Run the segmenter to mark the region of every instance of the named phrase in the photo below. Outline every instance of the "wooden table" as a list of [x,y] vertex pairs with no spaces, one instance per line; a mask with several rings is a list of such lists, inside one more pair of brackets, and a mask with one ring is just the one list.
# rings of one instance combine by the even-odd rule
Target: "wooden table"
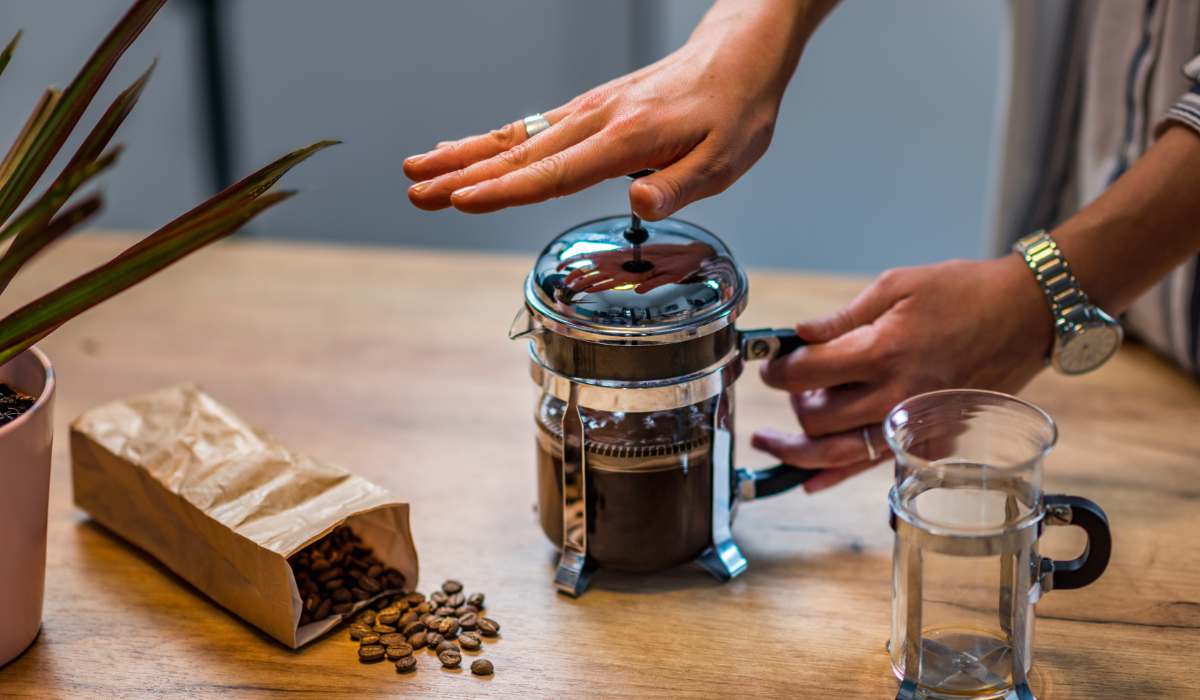
[[[881,467],[820,495],[791,494],[742,507],[735,532],[751,563],[747,574],[724,586],[693,566],[646,578],[603,573],[578,601],[556,595],[551,583],[554,550],[535,523],[532,400],[524,348],[505,339],[529,258],[232,242],[206,252],[76,321],[44,343],[59,372],[58,434],[51,499],[45,621],[39,642],[0,673],[0,695],[230,698],[273,693],[463,697],[767,697],[892,698],[896,688],[884,648],[889,632],[891,541],[884,504],[891,470]],[[399,676],[388,666],[357,664],[354,645],[341,631],[293,653],[225,612],[153,561],[94,524],[72,507],[65,426],[88,406],[190,379],[291,445],[364,474],[413,504],[413,528],[421,558],[423,588],[452,575],[489,594],[489,610],[503,625],[503,640],[486,648],[498,671],[487,680],[441,670],[427,656],[414,676]],[[1026,393],[1060,420],[1062,439],[1046,470],[1049,489],[1091,497],[1107,508],[1115,534],[1114,562],[1102,580],[1086,590],[1053,592],[1039,605],[1034,680],[1041,699],[1198,698],[1200,690],[1200,388],[1143,349],[1128,346],[1110,365],[1088,377],[1067,380],[1045,372]],[[835,308],[861,287],[863,280],[756,272],[746,325],[777,325]],[[70,241],[18,280],[7,306],[118,250],[129,238],[92,235]],[[744,464],[767,464],[745,444],[754,426],[794,426],[783,398],[748,374],[739,385],[739,453]],[[1066,556],[1079,541],[1058,530],[1047,536],[1051,553]]]

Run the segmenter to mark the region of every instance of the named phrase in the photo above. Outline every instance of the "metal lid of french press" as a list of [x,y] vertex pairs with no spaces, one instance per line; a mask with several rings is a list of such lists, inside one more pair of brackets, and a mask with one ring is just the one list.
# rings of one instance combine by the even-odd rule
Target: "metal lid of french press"
[[594,220],[575,226],[553,239],[540,255],[526,282],[526,302],[539,321],[552,332],[586,340],[648,343],[671,343],[712,333],[731,325],[746,304],[747,281],[726,245],[713,234],[694,224],[674,219],[645,223],[630,214]]

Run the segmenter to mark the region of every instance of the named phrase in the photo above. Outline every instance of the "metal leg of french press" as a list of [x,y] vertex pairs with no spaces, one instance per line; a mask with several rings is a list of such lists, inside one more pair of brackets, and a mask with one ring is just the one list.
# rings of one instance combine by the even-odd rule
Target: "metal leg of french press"
[[732,389],[728,388],[719,395],[714,413],[712,448],[712,544],[699,555],[697,562],[718,580],[727,581],[741,574],[747,567],[747,561],[731,534],[732,508],[733,444],[730,415]]
[[920,548],[911,542],[906,545],[906,557],[904,574],[906,583],[906,613],[904,649],[904,677],[895,700],[917,700],[921,666],[923,642],[922,627],[923,578],[922,573],[923,560]]
[[587,552],[587,513],[585,433],[578,403],[578,385],[571,384],[568,402],[564,411],[562,430],[562,502],[563,536],[562,549],[555,576],[555,585],[560,592],[576,597],[586,590],[594,569]]
[[1026,670],[1026,649],[1028,644],[1030,599],[1033,582],[1033,571],[1031,564],[1032,549],[1029,545],[1015,549],[1011,554],[1002,555],[1002,559],[1011,561],[1013,585],[1011,601],[1011,622],[1008,626],[1008,638],[1011,648],[1013,691],[1017,700],[1036,700],[1028,682]]

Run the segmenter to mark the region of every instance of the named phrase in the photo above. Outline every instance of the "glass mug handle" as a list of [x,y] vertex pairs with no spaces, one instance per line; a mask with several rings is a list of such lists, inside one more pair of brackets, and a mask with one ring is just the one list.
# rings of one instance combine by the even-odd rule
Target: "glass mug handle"
[[1047,524],[1054,526],[1073,526],[1081,528],[1087,534],[1087,542],[1081,555],[1075,559],[1064,561],[1043,560],[1043,570],[1049,569],[1050,579],[1049,590],[1067,590],[1083,588],[1094,582],[1104,573],[1110,560],[1112,546],[1111,533],[1107,517],[1102,508],[1092,501],[1081,497],[1065,495],[1046,495],[1043,500],[1047,513]]
[[[761,470],[737,469],[737,478],[739,494],[744,501],[783,493],[804,483],[822,471],[781,464]],[[770,360],[790,353],[807,344],[794,330],[785,328],[775,329],[768,328],[740,331],[741,356],[746,360]]]

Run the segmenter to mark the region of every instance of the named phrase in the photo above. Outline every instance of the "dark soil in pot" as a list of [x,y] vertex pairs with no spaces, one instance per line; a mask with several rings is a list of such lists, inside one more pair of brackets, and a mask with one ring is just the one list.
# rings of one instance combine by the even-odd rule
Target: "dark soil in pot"
[[3,426],[19,417],[35,405],[36,399],[17,391],[6,384],[0,383],[0,426]]

